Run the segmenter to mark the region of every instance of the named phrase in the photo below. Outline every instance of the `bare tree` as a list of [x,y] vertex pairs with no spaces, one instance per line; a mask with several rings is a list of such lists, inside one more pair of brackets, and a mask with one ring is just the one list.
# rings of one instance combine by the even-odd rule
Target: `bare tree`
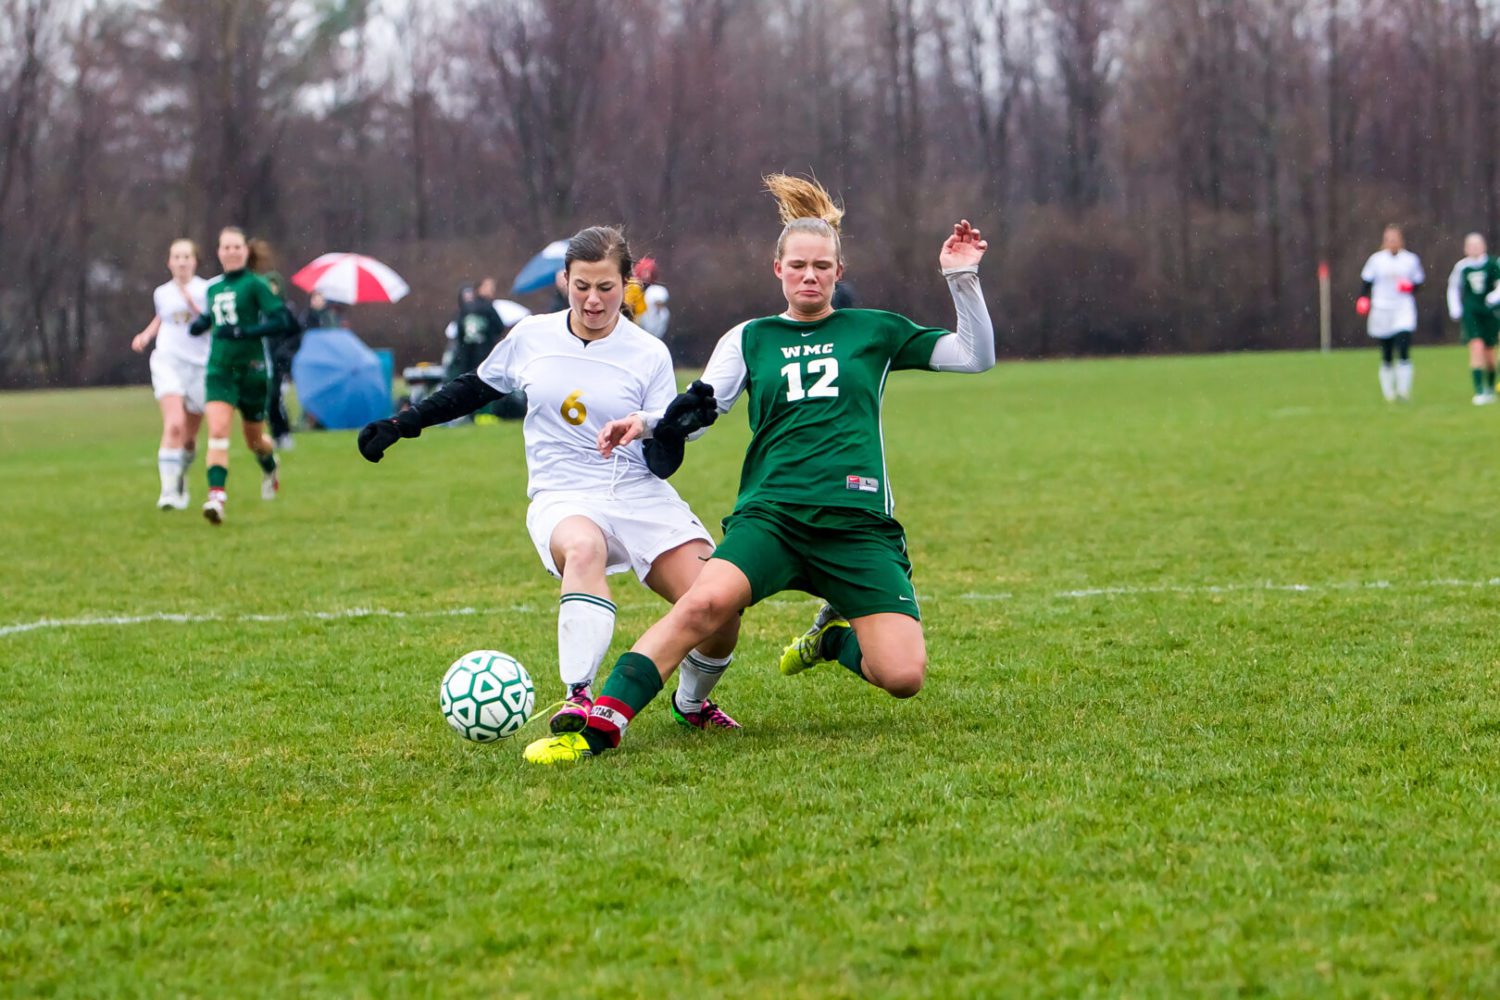
[[1067,145],[1066,200],[1073,208],[1088,208],[1096,203],[1102,195],[1104,117],[1111,95],[1111,81],[1114,61],[1108,40],[1119,8],[1119,0],[1045,0],[1053,19],[1054,51],[1062,81],[1065,104]]

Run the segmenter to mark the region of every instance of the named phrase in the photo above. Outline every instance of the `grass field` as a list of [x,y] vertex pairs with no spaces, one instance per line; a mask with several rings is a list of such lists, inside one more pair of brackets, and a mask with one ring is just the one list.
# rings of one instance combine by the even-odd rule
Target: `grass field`
[[[527,767],[521,743],[466,745],[440,719],[436,684],[448,662],[471,647],[501,647],[532,667],[542,701],[556,699],[555,592],[524,535],[524,471],[518,426],[428,432],[372,467],[357,458],[351,433],[303,434],[287,459],[282,499],[265,505],[242,445],[233,453],[228,524],[154,510],[156,411],[148,389],[0,395],[0,510],[7,545],[0,644],[0,990],[15,996],[601,996],[891,997],[1500,994],[1500,592],[1494,506],[1500,491],[1500,408],[1472,408],[1460,351],[1420,349],[1415,404],[1380,403],[1373,353],[1014,364],[978,378],[911,374],[892,378],[885,416],[892,474],[924,599],[932,666],[926,691],[897,703],[834,667],[780,679],[774,656],[817,605],[792,593],[749,612],[738,660],[717,696],[748,728],[727,738],[678,731],[661,702],[642,714],[621,752],[568,771]],[[708,523],[731,503],[745,431],[738,411],[693,448],[676,484]],[[617,576],[619,652],[663,607],[633,582]]]

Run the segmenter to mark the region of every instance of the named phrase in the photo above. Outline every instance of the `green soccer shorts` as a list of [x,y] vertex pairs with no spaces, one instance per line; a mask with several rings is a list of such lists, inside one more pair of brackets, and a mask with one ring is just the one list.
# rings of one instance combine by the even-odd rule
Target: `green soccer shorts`
[[270,382],[267,364],[262,358],[223,365],[209,364],[205,377],[205,397],[208,402],[226,402],[236,407],[246,422],[263,422],[268,415]]
[[911,576],[902,526],[893,518],[876,512],[849,508],[825,508],[758,500],[724,519],[725,536],[712,556],[737,566],[749,580],[754,604],[784,590],[800,590],[825,599],[846,619],[878,613],[900,613],[921,621],[920,611]]
[[1465,314],[1461,321],[1462,336],[1465,343],[1477,339],[1481,339],[1487,348],[1495,348],[1500,341],[1500,318],[1493,312],[1486,311],[1473,315]]

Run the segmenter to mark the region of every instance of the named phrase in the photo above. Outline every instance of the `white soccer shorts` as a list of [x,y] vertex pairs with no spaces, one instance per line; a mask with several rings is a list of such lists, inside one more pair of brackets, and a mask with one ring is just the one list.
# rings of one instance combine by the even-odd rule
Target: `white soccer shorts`
[[562,577],[551,554],[550,542],[554,531],[565,518],[581,515],[599,527],[607,541],[606,572],[612,574],[633,570],[644,583],[655,560],[662,554],[688,542],[700,539],[712,545],[712,538],[688,506],[673,491],[660,496],[611,499],[576,493],[544,492],[537,495],[529,505],[526,522],[528,531],[544,567],[555,577]]
[[184,400],[184,407],[189,413],[200,414],[204,412],[206,392],[205,385],[205,366],[170,356],[154,349],[149,358],[149,362],[155,398],[160,399],[169,395],[181,396]]

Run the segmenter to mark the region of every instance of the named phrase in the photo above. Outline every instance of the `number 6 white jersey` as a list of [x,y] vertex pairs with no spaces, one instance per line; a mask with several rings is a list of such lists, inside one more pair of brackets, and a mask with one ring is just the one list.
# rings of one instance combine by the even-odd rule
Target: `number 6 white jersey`
[[599,456],[596,436],[607,422],[638,412],[664,409],[677,393],[670,352],[664,344],[622,316],[609,336],[588,343],[574,335],[568,327],[568,310],[555,313],[531,316],[521,320],[478,367],[477,376],[502,394],[522,389],[528,397],[523,432],[528,473],[528,498],[544,491],[596,492],[601,497],[659,496],[676,493],[648,470],[640,442],[616,450],[611,460]]

